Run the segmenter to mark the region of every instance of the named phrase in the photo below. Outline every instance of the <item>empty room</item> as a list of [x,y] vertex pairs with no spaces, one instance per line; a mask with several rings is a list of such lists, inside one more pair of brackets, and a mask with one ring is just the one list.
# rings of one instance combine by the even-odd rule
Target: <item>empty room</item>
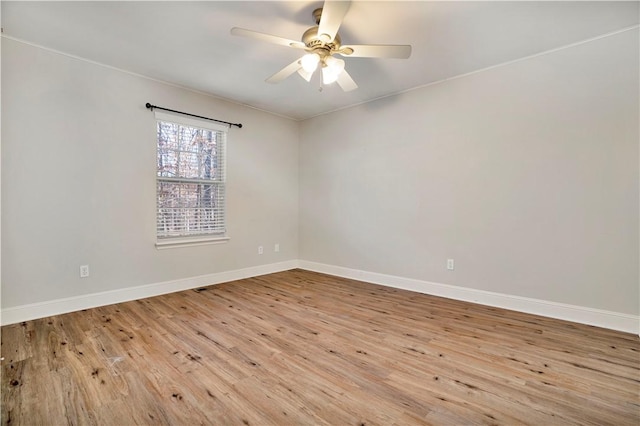
[[1,1],[0,6],[0,301],[1,345],[0,418],[2,425],[480,425],[640,425],[640,1],[316,1]]

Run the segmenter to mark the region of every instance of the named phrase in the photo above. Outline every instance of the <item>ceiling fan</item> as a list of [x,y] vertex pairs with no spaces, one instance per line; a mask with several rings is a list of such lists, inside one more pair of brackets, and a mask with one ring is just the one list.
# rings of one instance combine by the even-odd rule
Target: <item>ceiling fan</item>
[[356,89],[357,85],[345,69],[345,61],[333,55],[339,55],[347,57],[390,58],[408,59],[411,54],[411,45],[342,45],[338,30],[350,6],[351,1],[336,1],[326,0],[323,7],[313,11],[313,17],[317,25],[308,29],[302,36],[301,41],[290,40],[285,38],[236,27],[231,29],[231,34],[255,39],[306,51],[305,55],[285,67],[267,79],[267,83],[278,83],[296,72],[309,82],[317,67],[321,68],[323,85],[335,82],[346,92]]

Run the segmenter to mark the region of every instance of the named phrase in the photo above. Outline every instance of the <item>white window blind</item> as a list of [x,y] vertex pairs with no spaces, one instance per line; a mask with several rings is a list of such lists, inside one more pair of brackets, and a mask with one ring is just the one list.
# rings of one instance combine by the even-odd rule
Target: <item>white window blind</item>
[[174,238],[211,236],[224,236],[226,232],[225,187],[226,183],[225,168],[226,140],[228,127],[203,120],[194,119],[156,111],[157,133],[157,239],[162,240]]

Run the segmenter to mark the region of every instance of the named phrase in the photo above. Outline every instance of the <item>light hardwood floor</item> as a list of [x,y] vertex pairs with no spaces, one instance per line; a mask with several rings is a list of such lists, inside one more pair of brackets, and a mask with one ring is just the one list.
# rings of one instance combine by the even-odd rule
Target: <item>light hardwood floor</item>
[[319,425],[502,424],[558,425],[563,424],[640,425],[640,342],[638,336],[400,290],[299,270],[295,270],[2,327],[2,424],[21,425],[99,424],[104,425],[155,424]]

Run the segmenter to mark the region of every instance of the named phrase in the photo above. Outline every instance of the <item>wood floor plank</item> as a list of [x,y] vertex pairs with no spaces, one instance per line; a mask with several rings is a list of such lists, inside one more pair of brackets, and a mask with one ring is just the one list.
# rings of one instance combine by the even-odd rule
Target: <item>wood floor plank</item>
[[485,306],[477,305],[300,270],[288,271],[2,327],[1,422],[6,425],[61,424],[115,425],[132,424],[329,425],[460,425],[511,424],[552,425],[640,425],[640,340],[634,335]]

